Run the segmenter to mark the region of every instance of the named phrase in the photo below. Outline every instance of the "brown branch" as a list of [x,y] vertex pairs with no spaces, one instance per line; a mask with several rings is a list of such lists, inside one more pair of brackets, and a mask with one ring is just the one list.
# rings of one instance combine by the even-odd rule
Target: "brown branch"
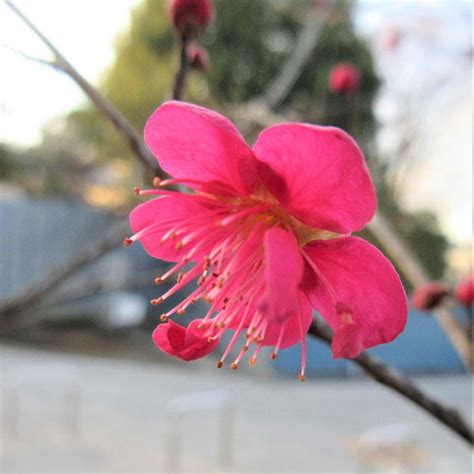
[[325,22],[329,15],[329,7],[322,12],[320,11],[311,13],[309,18],[299,33],[294,47],[285,63],[278,74],[269,85],[263,96],[263,101],[269,109],[273,109],[282,103],[291,91],[294,85],[300,76],[310,56],[316,45],[322,31]]
[[[156,175],[160,175],[160,169],[157,162],[131,124],[102,94],[89,83],[85,79],[33,23],[9,0],[4,0],[8,6],[50,50],[54,56],[54,61],[42,60],[38,58],[34,58],[35,61],[39,61],[63,72],[69,76],[83,91],[93,103],[105,116],[111,122],[126,141],[137,158]],[[21,53],[25,58],[34,59],[26,55]]]
[[[411,380],[403,374],[374,357],[364,352],[352,361],[361,367],[365,372],[369,376],[381,384],[390,388],[412,402],[449,428],[470,444],[474,445],[474,434],[471,427],[456,409],[447,406],[431,397],[421,389]],[[333,337],[332,331],[326,324],[319,320],[314,320],[309,330],[309,334],[331,345]]]
[[186,80],[189,69],[189,63],[187,55],[187,51],[188,41],[186,37],[183,37],[181,41],[180,60],[179,66],[177,71],[175,77],[172,93],[172,98],[175,100],[181,100],[185,89]]
[[47,304],[57,306],[69,303],[73,301],[78,301],[89,298],[93,296],[103,295],[114,292],[133,289],[138,289],[152,286],[154,280],[157,272],[149,271],[137,277],[135,273],[123,280],[101,278],[83,282],[54,296]]
[[124,236],[128,230],[128,223],[124,222],[111,230],[104,239],[91,245],[77,255],[69,262],[55,268],[40,282],[29,287],[17,296],[7,301],[0,306],[0,316],[1,330],[3,331],[22,323],[21,318],[22,313],[37,305],[53,291],[59,287],[69,278],[90,263],[96,260],[109,251],[117,247],[123,240]]
[[[429,283],[431,279],[425,269],[401,238],[385,216],[379,210],[373,220],[368,224],[368,228],[379,241],[383,244],[384,248],[391,257],[398,265],[400,269],[405,275],[412,285],[416,287]],[[465,365],[473,373],[474,365],[470,341],[467,337],[465,332],[453,312],[448,309],[445,304],[434,309],[435,318],[448,336],[451,342],[457,351]]]

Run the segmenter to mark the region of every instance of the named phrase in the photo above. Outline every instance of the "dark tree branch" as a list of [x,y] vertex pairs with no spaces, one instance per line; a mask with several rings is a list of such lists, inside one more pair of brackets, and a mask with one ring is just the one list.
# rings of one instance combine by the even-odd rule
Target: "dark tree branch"
[[4,331],[16,325],[23,324],[22,318],[22,314],[33,307],[37,305],[49,295],[53,291],[62,285],[64,281],[71,277],[86,266],[99,258],[109,251],[115,248],[121,243],[129,227],[127,222],[123,222],[111,230],[104,239],[91,245],[77,255],[69,262],[55,268],[43,279],[40,282],[29,287],[19,295],[7,301],[0,306],[0,314],[1,330]]
[[175,100],[182,100],[183,95],[185,88],[187,76],[189,69],[189,63],[187,55],[188,40],[184,36],[181,41],[180,60],[178,69],[175,76],[173,88],[172,93],[172,98]]
[[317,43],[328,15],[329,6],[323,13],[319,12],[313,12],[299,33],[295,45],[286,62],[281,69],[279,74],[275,78],[269,85],[263,97],[268,108],[273,109],[282,103],[291,91],[294,85],[300,76],[307,62]]
[[11,1],[5,0],[5,2],[10,8],[51,51],[54,57],[54,61],[41,60],[37,58],[32,58],[22,53],[23,56],[50,66],[63,72],[69,76],[83,91],[95,105],[115,127],[127,142],[129,146],[139,160],[156,175],[160,175],[160,169],[157,162],[133,127],[125,117],[96,89],[89,83],[84,78],[46,37]]
[[[352,361],[361,367],[367,375],[383,385],[387,386],[418,406],[449,428],[470,444],[474,445],[474,434],[470,426],[456,409],[447,406],[431,397],[421,389],[415,385],[413,381],[400,372],[388,366],[376,358],[366,353],[363,353]],[[333,336],[331,329],[324,323],[318,320],[314,320],[308,333],[331,346]]]

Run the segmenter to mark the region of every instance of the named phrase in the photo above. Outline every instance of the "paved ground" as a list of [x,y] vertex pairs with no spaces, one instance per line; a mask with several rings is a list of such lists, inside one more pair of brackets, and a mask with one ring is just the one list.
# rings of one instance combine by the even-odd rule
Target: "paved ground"
[[[29,350],[12,346],[1,346],[3,441],[1,447],[1,472],[116,473],[170,472],[174,469],[191,473],[237,472],[274,473],[384,472],[471,473],[471,452],[467,445],[416,408],[382,387],[363,379],[349,380],[310,380],[303,384],[295,380],[281,380],[251,375],[245,369],[235,372],[212,369],[204,365],[168,365]],[[166,437],[169,403],[182,393],[221,390],[232,399],[236,410],[233,438],[230,442],[232,457],[231,464],[220,458],[215,439],[227,440],[226,430],[219,432],[218,418],[214,409],[209,410],[209,399],[221,395],[206,395],[195,401],[202,409],[193,411],[181,419],[181,432],[177,420],[170,425],[182,439]],[[419,383],[432,393],[458,407],[469,417],[472,402],[471,379],[467,377],[419,378]],[[380,467],[371,471],[368,462],[361,460],[365,438],[387,443],[374,462]],[[74,385],[80,386],[79,430],[74,430]],[[365,437],[361,434],[374,428],[382,429]],[[15,387],[22,387],[17,398],[12,398]],[[394,469],[395,462],[404,462],[405,468]]]

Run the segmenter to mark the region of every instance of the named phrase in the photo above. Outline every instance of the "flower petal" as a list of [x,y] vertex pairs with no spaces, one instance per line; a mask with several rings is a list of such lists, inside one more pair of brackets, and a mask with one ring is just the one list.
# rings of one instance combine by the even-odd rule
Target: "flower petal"
[[405,292],[397,272],[379,250],[364,240],[356,237],[347,237],[323,241],[313,241],[303,249],[318,270],[319,274],[312,288],[305,288],[310,301],[325,319],[336,333],[333,342],[333,351],[334,357],[354,358],[363,350],[382,343],[390,342],[402,332],[406,323],[408,307]]
[[300,291],[298,295],[301,314],[301,321],[299,320],[300,316],[297,309],[291,314],[287,320],[280,323],[276,321],[272,321],[268,326],[262,344],[264,346],[276,346],[279,340],[280,332],[283,328],[283,334],[278,348],[284,349],[300,342],[307,333],[313,319],[313,310],[305,295],[304,296]]
[[353,139],[342,130],[332,127],[315,126],[303,124],[282,124],[263,130],[253,148],[258,161],[259,176],[270,191],[293,216],[305,223],[314,227],[344,234],[361,229],[373,216],[376,206],[376,194],[362,153]]
[[168,322],[158,325],[153,334],[153,341],[159,349],[168,354],[179,358],[186,361],[194,360],[205,356],[214,350],[219,342],[219,338],[209,341],[208,337],[204,335],[203,331],[196,328],[203,321],[199,319],[191,322],[186,329],[170,320]]
[[[170,101],[159,107],[149,119],[146,125],[144,134],[146,143],[157,158],[161,167],[175,178],[190,182],[193,188],[224,195],[238,194],[247,195],[253,191],[256,182],[255,161],[253,153],[236,128],[229,120],[213,111],[194,105],[182,102]],[[205,183],[192,185],[195,180]]]
[[301,280],[303,272],[303,261],[296,238],[284,229],[275,227],[268,230],[265,234],[264,238],[265,260],[265,291],[262,300],[262,309],[269,320],[281,323],[297,312],[298,298],[298,286]]
[[176,250],[176,240],[170,238],[165,242],[161,243],[161,239],[169,230],[186,221],[196,216],[202,215],[209,210],[191,195],[184,195],[182,196],[172,196],[150,200],[139,205],[130,214],[130,224],[132,231],[136,234],[143,231],[143,236],[139,239],[147,253],[153,257],[168,261],[178,261],[187,252],[186,248]]

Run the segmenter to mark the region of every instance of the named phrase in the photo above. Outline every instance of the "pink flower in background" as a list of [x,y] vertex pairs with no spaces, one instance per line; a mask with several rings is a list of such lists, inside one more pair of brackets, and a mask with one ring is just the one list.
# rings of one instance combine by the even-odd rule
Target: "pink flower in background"
[[[362,153],[350,136],[337,128],[295,124],[283,124],[268,128],[261,133],[253,149],[249,148],[234,125],[223,116],[201,107],[181,102],[167,102],[155,111],[146,125],[145,140],[164,170],[176,179],[163,180],[157,189],[138,191],[140,195],[157,196],[133,209],[129,219],[134,233],[126,242],[140,241],[150,256],[176,263],[156,281],[160,283],[178,274],[177,284],[151,303],[159,304],[193,281],[199,283],[182,302],[161,317],[164,322],[172,315],[184,313],[188,306],[201,299],[209,303],[209,309],[200,321],[191,323],[187,330],[171,322],[157,327],[154,336],[155,344],[165,352],[187,360],[204,355],[211,351],[227,329],[235,332],[218,363],[220,368],[242,332],[246,335],[246,342],[230,366],[236,368],[251,346],[256,347],[248,362],[253,365],[262,346],[274,346],[273,357],[283,348],[302,342],[303,346],[300,379],[304,379],[305,361],[305,336],[311,323],[313,307],[324,317],[335,333],[332,349],[335,357],[356,357],[362,350],[394,339],[405,327],[407,312],[407,301],[400,279],[390,262],[373,245],[349,233],[362,229],[373,215],[376,207],[376,196]],[[195,189],[191,194],[165,190],[164,186],[177,183]]]
[[360,82],[360,70],[354,65],[348,62],[344,62],[336,65],[331,69],[329,77],[329,88],[333,93],[341,95],[350,95],[355,93],[359,86]]
[[172,22],[176,30],[183,36],[193,36],[200,31],[205,29],[211,22],[213,15],[213,8],[210,0],[170,0],[169,6]]
[[439,305],[442,301],[449,293],[447,289],[442,283],[433,282],[421,286],[415,289],[413,293],[411,298],[412,302],[414,308],[424,311],[432,309]]
[[463,305],[468,307],[472,305],[474,300],[474,275],[472,275],[464,278],[458,285],[455,289],[455,296],[458,301]]

